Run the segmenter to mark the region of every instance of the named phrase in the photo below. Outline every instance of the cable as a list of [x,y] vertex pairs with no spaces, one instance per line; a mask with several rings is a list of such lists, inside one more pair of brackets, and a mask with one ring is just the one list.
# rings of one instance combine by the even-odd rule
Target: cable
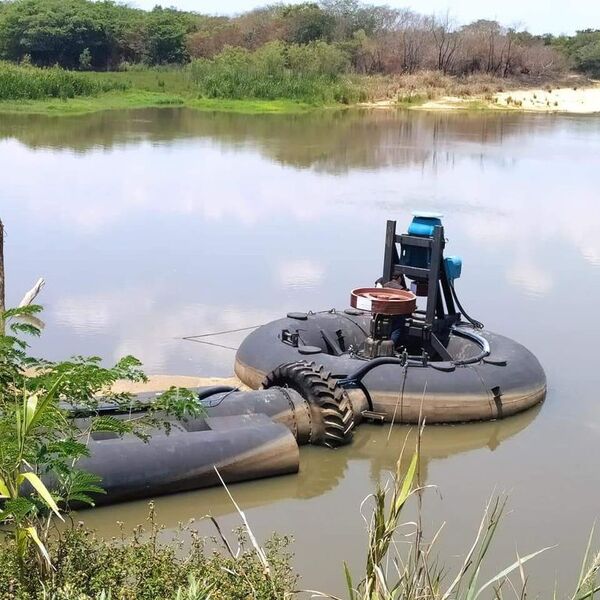
[[[231,395],[235,393],[240,391],[238,387],[233,388],[226,392],[215,392],[212,394],[203,398],[200,397],[201,394],[199,394],[199,403],[205,408],[214,408],[218,406],[227,398]],[[209,400],[212,396],[220,393],[225,393],[217,402],[213,403]]]
[[468,321],[477,329],[484,329],[484,324],[477,320],[469,316],[462,306],[458,298],[453,282],[449,280],[450,287],[452,296],[458,307],[460,311],[467,321]]
[[230,350],[235,351],[239,349],[234,347],[220,344],[203,340],[196,339],[190,338],[181,338],[186,340],[187,341],[191,341],[196,343],[203,344],[211,346]]
[[184,336],[179,339],[189,340],[198,338],[202,338],[209,337],[234,333],[255,329],[262,325],[255,325],[257,326],[252,326],[241,328],[202,334],[190,336]]

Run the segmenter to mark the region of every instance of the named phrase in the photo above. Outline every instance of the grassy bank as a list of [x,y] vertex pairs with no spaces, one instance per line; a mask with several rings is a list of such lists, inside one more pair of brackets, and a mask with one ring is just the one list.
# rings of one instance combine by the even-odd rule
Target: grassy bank
[[336,57],[317,50],[302,51],[290,62],[289,52],[276,44],[252,53],[233,48],[210,60],[195,61],[186,67],[154,68],[138,68],[117,72],[71,72],[57,68],[43,69],[0,62],[0,113],[75,115],[106,110],[180,106],[209,111],[225,111],[243,113],[298,113],[321,108],[359,105],[391,108],[445,110],[534,110],[574,112],[584,104],[588,112],[594,112],[595,104],[587,102],[587,97],[564,103],[559,97],[544,102],[510,101],[527,90],[534,99],[565,89],[571,90],[571,96],[585,95],[594,84],[580,76],[555,79],[511,79],[480,75],[458,78],[433,71],[395,76],[362,76],[346,74],[343,62],[335,63]]
[[139,68],[118,72],[73,72],[55,68],[45,69],[0,62],[0,111],[43,114],[78,114],[100,110],[170,106],[187,106],[202,110],[219,110],[243,112],[297,112],[319,107],[353,104],[367,98],[362,79],[348,74],[344,56],[325,44],[306,46],[287,46],[274,41],[253,52],[237,48],[229,48],[213,58],[197,60],[183,67],[159,68]]
[[315,105],[285,100],[224,100],[196,98],[181,95],[132,89],[119,92],[110,92],[88,97],[79,97],[66,100],[53,98],[49,99],[18,101],[0,101],[0,113],[27,114],[63,116],[77,115],[108,110],[122,110],[148,108],[187,107],[204,111],[234,112],[244,114],[284,113],[291,114],[316,109]]

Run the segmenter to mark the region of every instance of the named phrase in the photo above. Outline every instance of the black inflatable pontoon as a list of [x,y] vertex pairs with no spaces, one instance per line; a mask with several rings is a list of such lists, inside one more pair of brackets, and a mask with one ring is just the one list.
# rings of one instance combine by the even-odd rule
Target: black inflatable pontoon
[[[461,260],[455,257],[444,258],[444,231],[438,216],[418,215],[412,221],[408,234],[397,235],[395,221],[388,221],[383,276],[381,280],[388,289],[356,289],[352,295],[353,308],[340,311],[294,313],[258,328],[244,340],[236,355],[235,370],[238,377],[250,387],[296,386],[295,372],[308,362],[329,372],[339,386],[347,390],[354,405],[363,416],[402,423],[417,422],[421,416],[429,423],[458,422],[502,418],[524,410],[542,401],[546,392],[546,376],[536,357],[518,342],[484,329],[480,323],[465,315],[454,290],[454,280],[460,276]],[[406,279],[412,280],[412,288],[418,296],[426,296],[427,302],[423,310],[415,310],[415,296],[401,290]]]
[[[80,462],[82,468],[100,475],[106,494],[95,498],[101,504],[205,487],[219,483],[216,467],[226,483],[299,471],[299,445],[309,443],[334,447],[351,442],[354,426],[363,418],[380,421],[440,423],[498,419],[524,410],[544,400],[546,383],[543,369],[532,353],[515,341],[483,329],[483,325],[466,315],[457,298],[453,283],[460,275],[461,261],[454,257],[443,258],[444,232],[438,216],[421,215],[414,218],[408,234],[396,235],[396,222],[388,221],[382,288],[357,288],[351,295],[352,308],[341,311],[294,313],[261,327],[246,338],[237,352],[235,369],[239,379],[255,390],[245,391],[225,387],[199,390],[198,399],[206,409],[201,418],[172,422],[170,435],[156,430],[147,444],[133,437],[97,432],[92,435],[89,457]],[[417,309],[417,296],[427,296],[425,309]],[[76,411],[73,418],[85,421],[90,416]],[[414,294],[406,289],[406,278],[411,280]],[[110,412],[115,407],[106,406],[101,409]]]

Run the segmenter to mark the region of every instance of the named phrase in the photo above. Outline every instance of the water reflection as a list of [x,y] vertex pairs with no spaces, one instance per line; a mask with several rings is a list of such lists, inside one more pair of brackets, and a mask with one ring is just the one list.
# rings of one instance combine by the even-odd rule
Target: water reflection
[[[167,109],[108,113],[69,118],[0,116],[0,206],[7,233],[8,301],[14,304],[40,275],[45,276],[46,333],[34,343],[34,352],[53,359],[72,354],[97,354],[112,359],[131,352],[143,360],[149,373],[230,375],[234,352],[184,341],[181,337],[260,324],[289,311],[347,306],[349,289],[370,283],[380,274],[386,218],[407,222],[414,207],[444,212],[449,253],[462,255],[465,268],[457,286],[465,307],[490,328],[522,341],[538,356],[548,373],[549,395],[542,409],[503,422],[427,430],[424,448],[425,477],[441,491],[426,503],[431,524],[449,523],[440,553],[454,557],[468,547],[483,506],[493,489],[509,491],[513,511],[497,542],[500,567],[514,560],[515,541],[527,542],[520,555],[560,541],[560,551],[546,557],[532,581],[550,584],[557,569],[563,581],[575,575],[586,536],[597,513],[600,474],[593,460],[600,436],[595,357],[598,332],[594,319],[600,294],[600,119],[506,114],[431,114],[345,111],[293,116],[242,116]],[[362,427],[353,446],[331,453],[313,447],[303,450],[300,476],[233,486],[261,537],[274,530],[295,534],[298,567],[306,574],[306,586],[338,593],[343,589],[342,558],[357,570],[363,566],[363,524],[357,513],[362,500],[393,465],[406,430],[394,429],[389,443],[385,429]],[[170,524],[211,511],[223,515],[225,528],[237,524],[220,489],[159,499],[159,515]],[[144,502],[109,509],[87,512],[84,518],[108,533],[117,519],[132,523],[142,520]],[[243,332],[215,340],[235,348]]]
[[[255,484],[238,484],[231,487],[237,502],[246,509],[265,507],[293,499],[314,499],[334,490],[346,479],[353,479],[352,472],[357,471],[359,463],[364,463],[368,469],[371,490],[379,483],[385,484],[389,474],[395,470],[398,459],[402,456],[404,468],[408,467],[416,441],[416,431],[412,428],[401,426],[381,426],[365,424],[358,429],[352,445],[332,452],[322,448],[306,446],[301,449],[300,474],[275,478]],[[451,426],[432,426],[425,430],[421,444],[420,476],[423,485],[433,484],[429,476],[429,463],[476,450],[493,452],[504,442],[520,432],[534,420],[541,408],[537,407],[532,410],[502,421]],[[235,510],[230,502],[224,502],[225,492],[220,489],[209,489],[155,499],[162,524],[175,532],[179,523],[195,519],[204,514],[220,517],[233,514]],[[80,512],[78,516],[92,527],[98,527],[107,535],[116,535],[119,525],[109,516],[116,511],[113,507],[102,507],[91,511]],[[147,500],[119,505],[119,520],[131,527],[144,520],[147,509]],[[298,525],[290,524],[294,530]]]

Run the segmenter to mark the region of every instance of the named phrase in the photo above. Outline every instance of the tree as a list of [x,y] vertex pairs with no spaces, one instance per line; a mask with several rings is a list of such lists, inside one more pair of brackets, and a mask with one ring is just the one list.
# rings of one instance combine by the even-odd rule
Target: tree
[[156,6],[148,15],[146,27],[147,43],[147,61],[151,64],[180,64],[186,62],[188,56],[185,42],[186,36],[192,28],[191,24],[185,13],[172,9],[164,9]]
[[434,15],[430,20],[430,30],[434,41],[436,53],[436,68],[444,73],[448,73],[451,69],[459,44],[459,37],[455,31],[448,11],[444,17],[439,18]]
[[9,4],[0,15],[0,48],[4,56],[10,60],[19,61],[28,53],[33,64],[47,66],[57,63],[64,67],[78,68],[80,54],[87,48],[97,63],[103,64],[110,52],[106,25],[102,18],[101,7],[85,0],[19,0]]
[[319,40],[326,41],[330,41],[332,36],[335,25],[335,21],[334,17],[326,12],[315,3],[302,3],[304,4],[285,6],[282,10],[282,15],[286,30],[285,37],[288,42],[300,44],[306,44],[310,42]]

